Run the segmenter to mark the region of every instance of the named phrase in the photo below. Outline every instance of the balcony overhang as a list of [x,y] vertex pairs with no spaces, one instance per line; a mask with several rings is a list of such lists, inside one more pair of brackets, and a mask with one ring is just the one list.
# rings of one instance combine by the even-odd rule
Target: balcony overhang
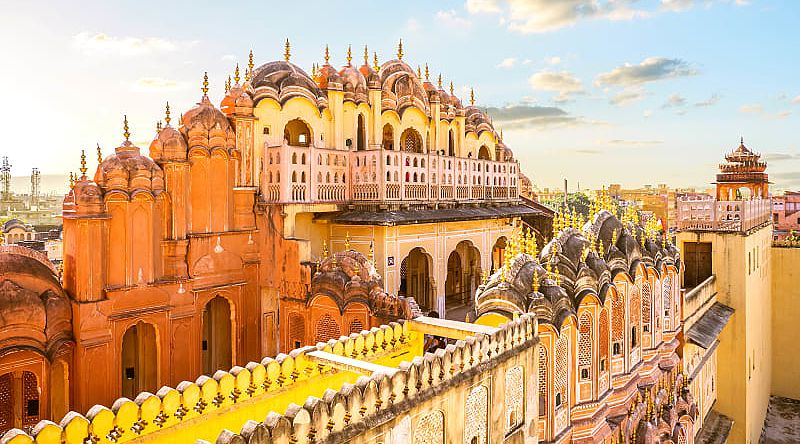
[[719,302],[715,302],[694,324],[685,334],[689,341],[705,349],[709,349],[718,338],[721,332],[734,312],[734,309]]
[[491,219],[541,215],[549,218],[553,216],[544,211],[523,204],[492,207],[488,206],[466,207],[435,209],[403,210],[393,211],[388,210],[368,211],[358,210],[334,212],[317,214],[314,220],[346,225],[374,225],[391,226],[429,223]]

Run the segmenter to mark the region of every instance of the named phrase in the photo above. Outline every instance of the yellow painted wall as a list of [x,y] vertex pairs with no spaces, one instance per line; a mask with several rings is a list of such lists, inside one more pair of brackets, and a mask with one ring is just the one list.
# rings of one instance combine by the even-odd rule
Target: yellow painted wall
[[720,345],[717,351],[718,371],[717,403],[715,409],[735,420],[728,443],[743,444],[758,443],[770,394],[772,369],[771,362],[771,323],[772,313],[770,292],[771,288],[770,258],[771,246],[771,227],[767,226],[747,235],[737,233],[687,232],[679,233],[677,243],[683,251],[683,242],[712,242],[712,269],[717,278],[717,300],[734,308],[735,312],[720,336]]
[[800,342],[795,334],[800,318],[800,254],[800,248],[772,248],[772,365],[772,394],[800,400]]

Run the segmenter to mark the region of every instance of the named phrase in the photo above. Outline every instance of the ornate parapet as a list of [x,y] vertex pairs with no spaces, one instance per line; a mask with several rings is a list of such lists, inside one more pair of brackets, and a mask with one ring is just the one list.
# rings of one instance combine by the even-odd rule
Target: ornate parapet
[[455,323],[463,338],[433,353],[423,353],[423,336],[433,327],[425,323],[426,318],[383,326],[328,342],[302,348],[227,371],[219,370],[212,377],[201,376],[193,382],[185,381],[175,387],[163,387],[155,394],[143,392],[134,399],[120,398],[110,407],[96,405],[85,415],[70,411],[59,423],[40,421],[29,434],[13,428],[0,438],[4,444],[34,443],[75,444],[138,441],[190,442],[199,439],[220,442],[284,443],[295,442],[320,442],[332,436],[354,436],[364,431],[365,424],[377,418],[395,415],[398,408],[409,408],[415,400],[447,388],[446,382],[469,372],[481,372],[486,364],[500,356],[510,356],[536,342],[536,318],[527,314],[498,328]]

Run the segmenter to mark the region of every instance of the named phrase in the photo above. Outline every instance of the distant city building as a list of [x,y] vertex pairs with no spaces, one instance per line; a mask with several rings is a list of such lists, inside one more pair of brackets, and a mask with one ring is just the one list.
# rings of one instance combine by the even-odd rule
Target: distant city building
[[800,192],[795,192],[787,191],[782,195],[772,196],[773,239],[778,241],[783,240],[793,232],[800,235]]

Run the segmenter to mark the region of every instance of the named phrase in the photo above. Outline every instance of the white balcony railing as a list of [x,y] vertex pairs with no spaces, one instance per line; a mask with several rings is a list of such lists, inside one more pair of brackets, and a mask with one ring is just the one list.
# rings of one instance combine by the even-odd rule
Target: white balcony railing
[[711,196],[689,196],[679,198],[677,203],[678,211],[678,230],[716,231],[744,232],[768,223],[771,219],[772,210],[770,200],[758,198],[746,200],[724,201],[718,201]]
[[517,201],[519,194],[519,167],[516,161],[509,162],[445,156],[434,153],[413,153],[378,149],[365,151],[346,151],[315,147],[284,146],[265,146],[265,163],[261,178],[262,194],[267,202],[298,203],[333,202],[337,203],[350,201],[373,202],[392,201],[418,203],[433,201]]

